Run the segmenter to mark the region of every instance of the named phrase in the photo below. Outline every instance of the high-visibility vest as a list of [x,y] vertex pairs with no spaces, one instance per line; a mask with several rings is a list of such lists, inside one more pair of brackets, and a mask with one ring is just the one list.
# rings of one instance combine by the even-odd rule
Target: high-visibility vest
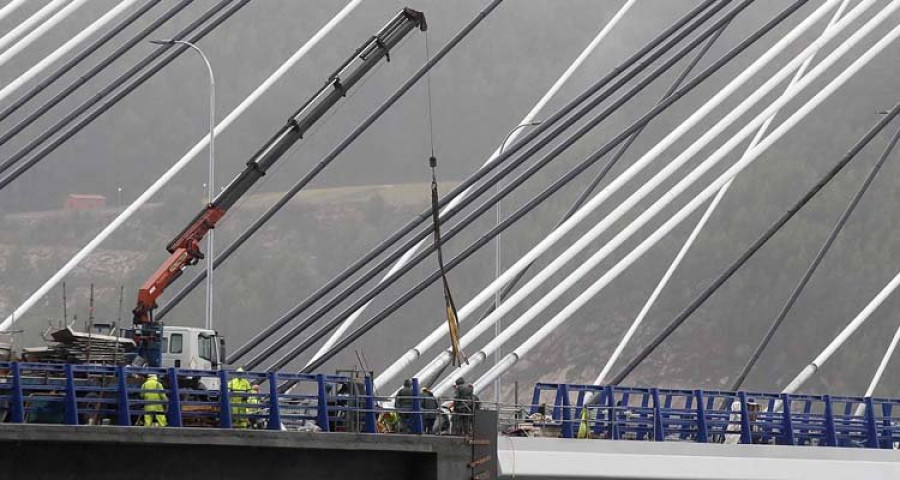
[[[168,399],[163,386],[159,380],[155,378],[148,378],[142,385],[141,389],[142,400],[149,402],[167,402]],[[145,405],[145,411],[156,412],[162,412],[166,409],[163,403],[153,403]]]

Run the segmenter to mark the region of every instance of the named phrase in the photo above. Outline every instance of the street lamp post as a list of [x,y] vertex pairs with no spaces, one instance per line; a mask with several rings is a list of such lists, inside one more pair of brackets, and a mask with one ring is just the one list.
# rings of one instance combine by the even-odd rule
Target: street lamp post
[[[150,43],[162,45],[182,44],[197,52],[204,62],[207,68],[209,79],[209,169],[207,186],[208,202],[212,202],[215,196],[215,151],[214,147],[216,118],[215,111],[215,82],[213,69],[207,55],[197,46],[190,42],[182,40],[155,40]],[[213,292],[214,280],[213,276],[214,268],[214,230],[210,230],[207,235],[206,258],[206,266],[207,270],[206,285],[205,329],[213,329]]]
[[[541,125],[539,120],[520,124],[509,131],[501,144],[498,155],[503,154],[510,139],[521,129],[527,127]],[[501,276],[502,259],[501,242],[501,234],[498,233],[495,238],[495,279]],[[499,377],[494,380],[495,403],[499,405],[501,381]],[[501,201],[498,200],[496,206],[496,222],[498,226],[502,221],[502,216]],[[495,294],[495,310],[499,307],[502,300],[502,288],[498,288]],[[499,336],[502,330],[501,319],[497,318],[494,328],[495,338]],[[501,361],[501,349],[497,348],[494,353],[494,362],[496,366]],[[502,185],[499,179],[495,187],[498,194],[501,189]]]

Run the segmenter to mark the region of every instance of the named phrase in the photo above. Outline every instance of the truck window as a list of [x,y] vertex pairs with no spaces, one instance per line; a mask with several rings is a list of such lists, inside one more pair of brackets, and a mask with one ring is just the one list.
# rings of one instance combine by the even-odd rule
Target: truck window
[[163,337],[161,344],[161,353],[166,354],[164,353],[168,353],[168,344],[169,342],[168,337]]
[[198,340],[199,346],[199,357],[205,360],[213,361],[212,337],[204,335],[200,335]]
[[173,333],[170,338],[169,343],[169,353],[178,354],[182,353],[183,349],[183,338],[182,334],[175,334]]

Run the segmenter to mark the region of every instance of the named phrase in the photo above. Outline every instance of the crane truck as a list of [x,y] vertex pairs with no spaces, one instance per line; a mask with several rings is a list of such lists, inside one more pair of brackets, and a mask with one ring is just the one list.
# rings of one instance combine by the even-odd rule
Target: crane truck
[[348,91],[382,60],[390,61],[390,52],[408,34],[417,28],[423,31],[427,29],[424,15],[420,11],[404,8],[376,34],[365,42],[329,76],[325,84],[288,119],[286,124],[247,161],[246,168],[231,181],[166,247],[170,255],[139,289],[133,315],[132,336],[136,346],[135,364],[149,366],[182,366],[164,363],[182,361],[185,357],[172,353],[173,335],[184,335],[180,339],[182,345],[196,347],[197,366],[191,368],[220,367],[224,357],[224,341],[215,331],[183,327],[165,327],[154,319],[153,311],[157,306],[157,300],[187,267],[194,265],[204,258],[199,246],[207,233],[217,225],[233,205],[319,120],[346,95]]

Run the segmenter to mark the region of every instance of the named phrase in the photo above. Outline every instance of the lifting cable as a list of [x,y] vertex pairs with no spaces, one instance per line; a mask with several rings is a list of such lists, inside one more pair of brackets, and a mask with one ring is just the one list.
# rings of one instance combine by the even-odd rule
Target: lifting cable
[[[542,201],[572,178],[625,140],[640,127],[648,122],[669,106],[755,42],[766,32],[785,19],[802,4],[798,3],[784,12],[771,22],[745,40],[739,45],[724,55],[672,96],[649,112],[602,147],[594,154],[547,189],[494,228],[490,232],[468,247],[448,263],[447,270],[452,269],[468,256],[485,244],[498,233],[525,214],[530,209]],[[332,357],[353,340],[363,335],[431,283],[437,279],[436,275],[432,274],[369,320],[328,353]],[[722,24],[713,25],[714,30],[700,37],[701,41],[709,38]],[[478,215],[490,208],[490,203],[479,207],[472,215]],[[464,225],[458,225],[449,233],[457,233]],[[303,371],[314,371],[315,364]],[[514,188],[514,182],[503,189]],[[409,268],[397,273],[405,273]],[[310,340],[316,338],[317,332]],[[296,354],[297,348],[291,353]],[[473,216],[466,219],[471,221]],[[451,237],[448,233],[445,238]]]
[[[426,75],[426,82],[425,86],[426,98],[425,104],[428,129],[428,142],[430,150],[430,156],[428,161],[431,172],[431,183],[430,187],[431,209],[433,228],[433,247],[436,252],[439,269],[441,273],[442,285],[452,356],[451,363],[460,366],[468,361],[459,344],[459,323],[457,312],[444,265],[440,226],[441,222],[440,213],[440,203],[436,171],[437,167],[437,161],[434,144],[433,111],[433,100],[431,84],[431,74],[430,69]],[[426,64],[430,58],[429,32],[425,31],[425,42]]]
[[900,103],[883,118],[864,135],[845,155],[841,160],[776,221],[742,254],[728,267],[721,274],[679,314],[645,347],[630,361],[628,365],[611,380],[610,385],[618,385],[630,374],[664,341],[687,320],[689,316],[701,306],[739,269],[760,249],[823,188],[876,136],[900,113]]
[[773,322],[734,382],[730,390],[735,391],[739,390],[748,375],[774,336],[780,326],[815,272],[860,201],[891,154],[900,138],[900,130],[898,130],[877,161],[873,166],[856,193],[851,199],[830,233],[807,268],[802,277],[791,293],[787,300]]
[[[685,15],[614,69],[527,133],[523,138],[507,146],[504,152],[493,162],[482,167],[441,199],[442,207],[460,193],[471,187],[533,140],[604,88],[617,77],[635,64],[709,7],[716,0],[704,0],[701,4]],[[420,214],[374,248],[352,265],[334,277],[322,287],[286,313],[263,331],[238,349],[228,360],[230,364],[242,357],[302,312],[327,294],[412,231],[431,216],[430,208]],[[624,83],[619,82],[590,105],[580,110],[549,134],[550,139],[544,139],[522,155],[526,158],[516,159],[511,167],[501,172],[501,176],[507,173],[558,135],[573,124],[599,101],[603,101]],[[390,263],[400,257],[402,253],[395,253]],[[664,48],[662,53],[653,53],[655,59],[668,49]],[[423,238],[430,234],[430,229],[426,229]],[[458,210],[444,213],[446,217]]]
[[[167,45],[161,46],[107,86],[46,130],[39,136],[3,162],[0,171],[14,164],[36,149],[74,120],[109,95],[125,82],[130,82],[78,122],[64,131],[54,140],[0,180],[0,191],[4,188],[105,112],[165,67],[190,47],[182,44],[177,46]],[[183,39],[224,9],[224,11],[187,40],[192,43],[196,43],[248,4],[250,0],[239,0],[235,2],[228,0],[222,0],[172,38]],[[129,80],[146,66],[170,49],[174,50],[144,73],[132,80]]]

